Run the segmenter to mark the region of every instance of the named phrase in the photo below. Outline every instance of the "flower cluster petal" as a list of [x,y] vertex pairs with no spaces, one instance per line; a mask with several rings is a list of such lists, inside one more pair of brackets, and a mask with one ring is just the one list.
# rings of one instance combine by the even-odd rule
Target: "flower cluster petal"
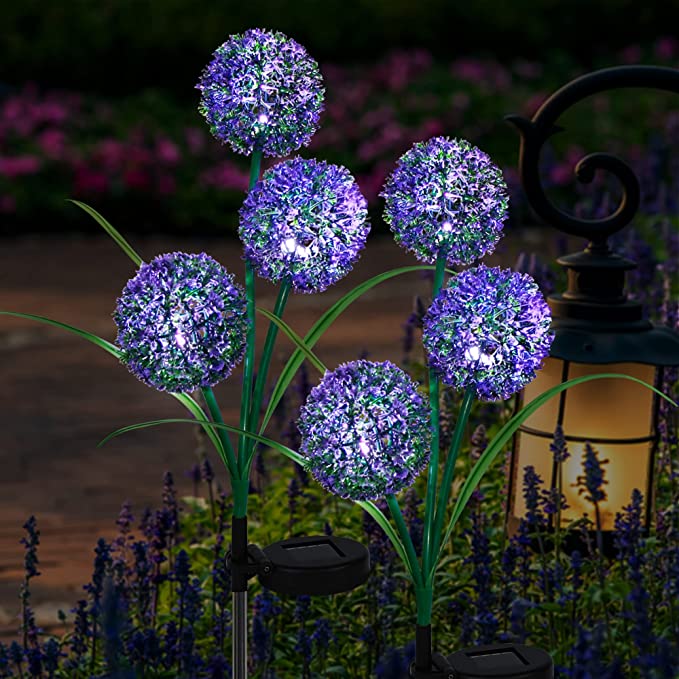
[[445,252],[448,265],[469,264],[493,251],[502,234],[503,223],[507,216],[508,191],[500,169],[493,163],[488,155],[465,140],[436,137],[424,142],[418,142],[400,158],[380,195],[386,199],[384,217],[394,234],[396,242],[414,254],[419,260],[434,264],[440,251]]
[[474,388],[479,399],[489,401],[507,398],[533,380],[544,359],[548,354],[554,334],[550,329],[551,316],[549,308],[535,281],[528,275],[494,267],[480,265],[455,275],[432,303],[423,320],[423,342],[428,354],[429,364],[441,377],[444,382],[459,389]]
[[137,273],[125,286],[113,315],[118,331],[117,343],[122,352],[122,360],[133,374],[146,384],[161,391],[187,393],[201,387],[210,387],[229,376],[235,365],[243,358],[248,325],[245,294],[224,267],[207,254],[190,254],[175,252],[161,255],[141,266]]
[[302,409],[298,425],[302,438],[301,452],[307,457],[309,469],[323,487],[341,497],[356,500],[374,500],[409,487],[429,462],[431,434],[428,406],[417,390],[417,384],[402,370],[392,363],[358,360],[340,365],[336,370],[327,372],[320,382],[312,391]]
[[324,90],[318,65],[300,44],[281,33],[252,28],[242,34],[234,35],[216,50],[210,63],[206,66],[196,87],[202,92],[199,110],[206,120],[213,135],[221,141],[229,144],[236,152],[249,155],[255,150],[261,150],[265,156],[284,157],[308,144],[317,127],[323,106]]
[[289,279],[295,291],[307,293],[321,292],[345,276],[351,269],[365,243],[369,231],[367,203],[353,177],[345,167],[320,161],[298,157],[278,164],[268,170],[249,193],[240,211],[239,234],[244,246],[244,256],[253,266],[258,275],[273,282]]

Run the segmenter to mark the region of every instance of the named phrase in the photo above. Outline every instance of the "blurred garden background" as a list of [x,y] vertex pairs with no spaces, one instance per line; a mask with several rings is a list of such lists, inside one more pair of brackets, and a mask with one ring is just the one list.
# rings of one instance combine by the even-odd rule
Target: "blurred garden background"
[[[517,176],[518,135],[502,118],[509,113],[531,116],[547,96],[571,79],[599,67],[638,63],[679,67],[674,3],[621,0],[452,3],[447,0],[257,0],[247,3],[176,0],[65,0],[55,3],[11,0],[3,5],[0,41],[0,309],[43,314],[115,340],[111,311],[134,267],[93,220],[66,199],[86,201],[124,234],[145,260],[169,250],[207,251],[243,280],[236,216],[248,183],[248,161],[213,139],[198,112],[197,80],[212,53],[229,35],[254,26],[280,30],[301,43],[320,64],[327,93],[320,128],[302,154],[348,166],[369,201],[372,229],[367,251],[348,278],[322,296],[294,295],[285,318],[302,335],[328,306],[356,284],[382,271],[416,262],[394,245],[382,220],[379,192],[395,161],[415,142],[439,135],[467,138],[501,165],[512,196],[506,238],[490,262],[528,270],[548,293],[563,283],[553,257],[579,247],[538,223],[525,204]],[[102,625],[103,575],[120,570],[129,621],[111,613],[106,628],[123,641],[114,654],[141,676],[227,676],[228,635],[228,577],[218,566],[226,544],[220,528],[229,515],[229,494],[219,465],[189,427],[160,428],[118,438],[99,450],[96,444],[109,432],[128,423],[183,415],[178,406],[138,382],[101,350],[28,321],[2,318],[0,326],[0,637],[0,676],[89,677],[98,665],[87,656]],[[439,639],[449,647],[511,637],[552,649],[563,677],[679,677],[679,491],[675,420],[667,422],[659,463],[658,532],[644,540],[638,530],[638,501],[620,521],[619,558],[607,562],[594,548],[573,561],[557,553],[535,559],[521,540],[509,541],[502,531],[504,472],[499,462],[475,500],[469,520],[453,541],[438,609]],[[410,601],[396,575],[392,549],[357,509],[327,497],[299,470],[264,452],[253,485],[253,539],[262,543],[301,532],[344,531],[369,543],[376,567],[368,587],[343,600],[284,601],[255,589],[252,671],[256,677],[296,677],[301,656],[306,677],[400,678],[408,657]],[[642,213],[616,245],[641,266],[631,277],[631,293],[645,300],[651,318],[677,328],[679,169],[679,98],[665,93],[634,90],[595,96],[569,111],[543,157],[543,182],[566,209],[581,215],[608,214],[617,197],[616,186],[600,176],[587,188],[574,183],[573,166],[586,152],[616,152],[635,168],[642,184]],[[416,276],[390,281],[356,303],[317,347],[328,366],[364,355],[401,363],[417,375],[424,357],[413,343],[431,282]],[[509,412],[498,404],[475,411],[460,474]],[[301,376],[271,431],[295,448],[295,412],[316,376]],[[201,603],[184,616],[203,636],[177,651],[170,622],[179,591]],[[227,421],[236,421],[241,375],[239,371],[216,389]],[[526,533],[540,533],[550,508],[543,497]],[[421,528],[415,495],[408,497],[408,519],[415,541]],[[271,309],[276,294],[273,286],[258,282],[258,303]],[[281,341],[271,374],[286,361],[292,347]],[[22,619],[21,583],[36,616]],[[42,532],[38,548],[35,525],[20,527],[35,513]],[[526,492],[539,498],[536,479],[526,478]],[[23,655],[11,655],[12,640],[25,641]],[[68,634],[47,649],[48,633]],[[451,395],[446,413],[452,418],[458,403]],[[183,550],[199,583],[188,578]],[[61,655],[79,659],[66,670]],[[40,578],[31,565],[37,551]],[[134,510],[117,511],[129,499]]]
[[[464,5],[434,0],[416,4],[406,0],[350,2],[303,0],[297,2],[215,3],[172,0],[43,3],[33,0],[5,5],[3,16],[0,128],[0,234],[93,230],[85,216],[64,201],[67,196],[90,202],[115,224],[135,232],[221,235],[235,228],[236,214],[247,180],[247,161],[212,139],[197,111],[197,78],[215,48],[230,34],[254,26],[274,27],[296,37],[320,63],[326,84],[326,107],[321,127],[304,153],[350,166],[371,203],[377,232],[382,229],[377,194],[392,163],[414,142],[442,133],[471,139],[507,169],[507,179],[514,183],[518,139],[502,118],[507,113],[532,114],[545,96],[573,77],[594,68],[627,63],[675,64],[679,57],[676,38],[661,29],[670,22],[670,6],[658,2],[640,7],[631,2],[569,3],[569,11],[555,13],[556,2],[519,2],[504,10],[491,0]],[[672,96],[620,93],[596,98],[578,107],[564,124],[570,132],[555,139],[555,158],[547,158],[546,178],[558,186],[570,183],[572,162],[591,140],[614,152],[618,146],[647,170],[659,172],[657,161],[677,138]]]

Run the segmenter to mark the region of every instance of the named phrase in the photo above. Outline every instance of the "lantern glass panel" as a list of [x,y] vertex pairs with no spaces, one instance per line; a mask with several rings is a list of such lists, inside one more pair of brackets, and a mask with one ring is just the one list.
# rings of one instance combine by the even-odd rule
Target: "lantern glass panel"
[[[569,508],[562,513],[562,525],[586,514],[594,520],[594,507],[577,491],[577,477],[583,474],[584,440],[591,440],[600,460],[608,460],[605,469],[607,499],[599,504],[603,530],[613,530],[615,514],[628,504],[633,489],[637,488],[647,495],[652,447],[650,441],[632,442],[652,435],[653,393],[648,388],[630,381],[612,380],[591,381],[571,388],[564,393],[563,429],[568,441],[569,457],[562,467],[562,489]],[[552,484],[553,463],[550,449],[551,437],[558,423],[560,400],[557,395],[525,421],[525,427],[551,435],[546,437],[524,432],[519,433],[515,455],[512,513],[515,517],[524,516],[526,509],[522,493],[523,468],[532,465],[547,487]],[[655,366],[629,363],[598,365],[570,363],[567,378],[607,372],[627,374],[653,385],[655,377]],[[564,361],[549,357],[534,381],[525,388],[523,400],[524,404],[562,381]],[[616,439],[598,443],[596,439]]]

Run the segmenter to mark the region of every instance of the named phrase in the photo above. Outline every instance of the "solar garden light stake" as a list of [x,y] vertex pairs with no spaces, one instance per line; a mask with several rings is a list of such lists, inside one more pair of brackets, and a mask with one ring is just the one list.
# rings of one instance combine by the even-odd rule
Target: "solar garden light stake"
[[[281,319],[290,292],[320,293],[349,273],[369,233],[366,201],[347,168],[311,159],[293,158],[273,166],[259,178],[262,156],[287,156],[308,142],[317,125],[324,92],[318,67],[302,47],[282,34],[255,29],[232,37],[218,49],[200,79],[201,110],[215,136],[251,158],[249,191],[240,211],[239,235],[244,245],[245,292],[226,269],[207,254],[166,253],[145,264],[127,241],[97,212],[82,203],[77,204],[95,218],[140,269],[123,290],[113,317],[118,328],[117,345],[66,324],[36,315],[0,312],[53,325],[90,341],[119,359],[146,385],[168,393],[188,409],[194,419],[173,418],[128,425],[105,437],[167,423],[187,423],[202,426],[228,471],[232,487],[233,677],[247,678],[247,581],[256,575],[269,589],[288,594],[325,594],[346,591],[364,582],[370,569],[367,549],[349,538],[314,536],[285,540],[261,549],[247,542],[248,479],[257,444],[264,444],[307,468],[326,490],[355,502],[384,529],[406,569],[416,594],[416,658],[410,674],[416,679],[493,676],[551,678],[552,661],[543,650],[508,644],[459,651],[446,658],[432,650],[431,628],[436,572],[445,546],[483,474],[523,422],[542,405],[572,386],[615,376],[643,385],[634,375],[588,374],[555,384],[529,402],[498,431],[461,485],[451,513],[448,509],[455,470],[473,400],[504,400],[531,382],[553,343],[549,309],[531,276],[475,263],[493,250],[501,236],[509,197],[500,171],[486,154],[465,141],[439,137],[416,144],[402,156],[381,194],[386,200],[385,218],[398,241],[425,264],[386,271],[358,285],[333,304],[302,339]],[[403,370],[390,362],[352,361],[329,371],[312,351],[314,344],[351,303],[379,284],[401,274],[434,270],[433,301],[423,320],[423,340],[429,363],[428,402],[420,386]],[[303,406],[298,424],[302,441],[299,453],[263,435],[278,403],[304,359],[323,375]],[[422,555],[417,554],[396,497],[428,469]],[[213,388],[245,358],[239,427],[225,425]],[[464,392],[449,452],[441,459],[439,448],[439,406],[440,382]],[[297,346],[276,383],[260,422],[263,395],[274,345],[279,329]],[[273,313],[256,307],[255,274],[280,285]],[[270,321],[255,380],[255,313]],[[452,276],[445,286],[446,265],[473,265]],[[208,413],[189,394],[201,389]],[[373,502],[385,498],[390,519]],[[237,453],[229,435],[237,435]]]
[[[628,299],[625,290],[625,273],[637,267],[635,263],[612,252],[607,239],[630,223],[639,208],[640,192],[637,176],[620,158],[598,152],[585,157],[573,168],[578,181],[591,182],[597,169],[611,172],[619,181],[624,192],[616,210],[605,218],[583,219],[564,213],[549,200],[541,185],[539,170],[540,151],[548,138],[558,130],[557,120],[567,109],[593,94],[619,88],[648,87],[679,93],[679,73],[674,69],[651,66],[625,66],[595,71],[571,81],[547,99],[530,121],[516,116],[507,116],[522,134],[519,167],[526,199],[544,223],[565,233],[588,239],[586,250],[556,260],[568,271],[568,290],[548,297],[555,338],[543,368],[522,393],[525,400],[571,377],[599,372],[603,368],[632,375],[649,383],[662,384],[662,366],[679,366],[679,335],[668,327],[657,327],[645,319],[641,303]],[[528,464],[556,490],[564,495],[567,506],[550,524],[554,532],[592,510],[577,490],[579,478],[584,478],[583,453],[593,454],[590,446],[609,462],[606,468],[607,489],[595,495],[596,536],[601,538],[600,550],[612,554],[614,518],[629,503],[633,488],[643,492],[646,530],[650,528],[654,491],[655,454],[657,447],[660,397],[632,381],[621,383],[605,381],[582,384],[536,411],[523,424],[514,439],[510,469],[507,520],[510,532],[514,532],[525,509],[519,473]],[[552,455],[549,448],[556,429],[559,433],[562,454]]]
[[[363,245],[368,232],[366,202],[346,168],[298,158],[275,166],[258,182],[261,155],[284,156],[308,142],[317,124],[323,93],[318,66],[300,45],[280,34],[254,30],[233,37],[218,49],[197,86],[202,91],[201,108],[215,136],[230,143],[235,150],[253,153],[248,196],[242,208],[239,233],[243,242],[246,265],[246,290],[249,326],[241,407],[240,429],[252,433],[257,432],[264,388],[280,320],[291,288],[305,293],[320,292],[347,274]],[[242,511],[234,511],[232,526],[233,539],[230,557],[233,571],[233,673],[239,679],[247,676],[247,580],[254,575],[269,576],[287,563],[271,563],[259,548],[248,544],[246,512],[250,470],[257,442],[240,434],[238,459],[239,491],[244,499]],[[253,385],[255,339],[255,273],[280,285],[257,377]],[[368,564],[343,588],[337,582],[324,588],[327,593],[346,591],[367,578]],[[294,572],[282,584],[279,577],[268,584],[277,591],[296,578]],[[346,553],[336,553],[331,560],[336,567],[338,558],[346,566]],[[310,593],[297,572],[298,593]],[[356,543],[355,549],[366,562],[367,550]],[[325,545],[335,544],[328,538],[314,549],[316,554]],[[317,564],[317,571],[329,566],[325,562]],[[312,547],[305,544],[307,558]]]

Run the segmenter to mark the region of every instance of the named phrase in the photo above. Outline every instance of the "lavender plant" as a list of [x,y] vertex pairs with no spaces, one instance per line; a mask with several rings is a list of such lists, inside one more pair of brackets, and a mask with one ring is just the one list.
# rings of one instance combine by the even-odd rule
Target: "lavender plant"
[[[640,676],[673,679],[679,666],[679,650],[676,645],[676,565],[679,561],[676,538],[671,538],[671,508],[653,536],[643,537],[639,511],[643,498],[637,493],[616,520],[617,555],[606,564],[605,590],[601,590],[595,565],[575,551],[569,559],[549,549],[544,556],[525,547],[525,535],[547,537],[544,486],[532,475],[525,488],[537,503],[534,512],[540,518],[528,531],[523,527],[504,545],[498,515],[502,513],[497,490],[505,480],[500,468],[489,471],[448,551],[438,591],[439,608],[435,612],[437,637],[471,645],[494,636],[493,640],[514,640],[547,647],[552,641],[558,678],[604,676],[626,679]],[[62,638],[38,632],[34,646],[0,646],[0,677],[38,676],[38,661],[45,677],[79,679],[111,675],[112,649],[116,649],[117,677],[184,677],[178,666],[183,661],[195,678],[231,676],[223,645],[230,640],[229,575],[223,556],[227,537],[223,532],[231,509],[228,496],[220,495],[214,502],[218,525],[213,527],[207,481],[199,481],[199,497],[188,498],[175,537],[146,537],[148,519],[126,506],[111,548],[126,541],[135,547],[126,551],[124,577],[116,582],[116,557],[93,569],[93,579],[103,583],[95,667],[91,673],[94,586],[72,615],[76,625]],[[329,676],[357,679],[369,677],[405,677],[414,653],[411,622],[406,612],[412,604],[412,591],[400,575],[394,547],[380,526],[367,513],[344,510],[336,517],[333,498],[319,486],[310,485],[299,499],[294,531],[305,533],[319,531],[329,519],[342,531],[365,536],[374,565],[368,586],[342,597],[314,597],[304,601],[304,636],[300,634],[300,601],[294,597],[278,597],[261,589],[253,599],[251,672],[256,678],[294,676],[300,665],[298,639],[302,636],[310,677]],[[280,499],[286,495],[288,478],[280,474],[263,493],[250,495],[254,541],[266,540],[272,525],[286,516]],[[170,587],[187,578],[181,550],[192,553],[188,584],[197,577],[203,585],[194,603],[200,612],[183,609],[195,618],[192,660],[180,647],[181,605],[179,596],[170,601]],[[164,557],[164,581],[151,582],[146,560],[137,556],[155,550]],[[409,529],[416,533],[421,518],[408,506],[417,496],[414,488],[406,492],[404,515]],[[465,473],[471,466],[472,437],[465,442],[460,463]],[[155,597],[160,602],[155,623],[143,611]],[[313,637],[317,628],[332,635],[324,650]],[[553,599],[545,597],[544,572],[552,573]],[[604,608],[609,608],[614,647],[609,646]],[[502,426],[502,421],[486,420],[492,433]],[[470,422],[484,416],[477,405],[470,416]]]

